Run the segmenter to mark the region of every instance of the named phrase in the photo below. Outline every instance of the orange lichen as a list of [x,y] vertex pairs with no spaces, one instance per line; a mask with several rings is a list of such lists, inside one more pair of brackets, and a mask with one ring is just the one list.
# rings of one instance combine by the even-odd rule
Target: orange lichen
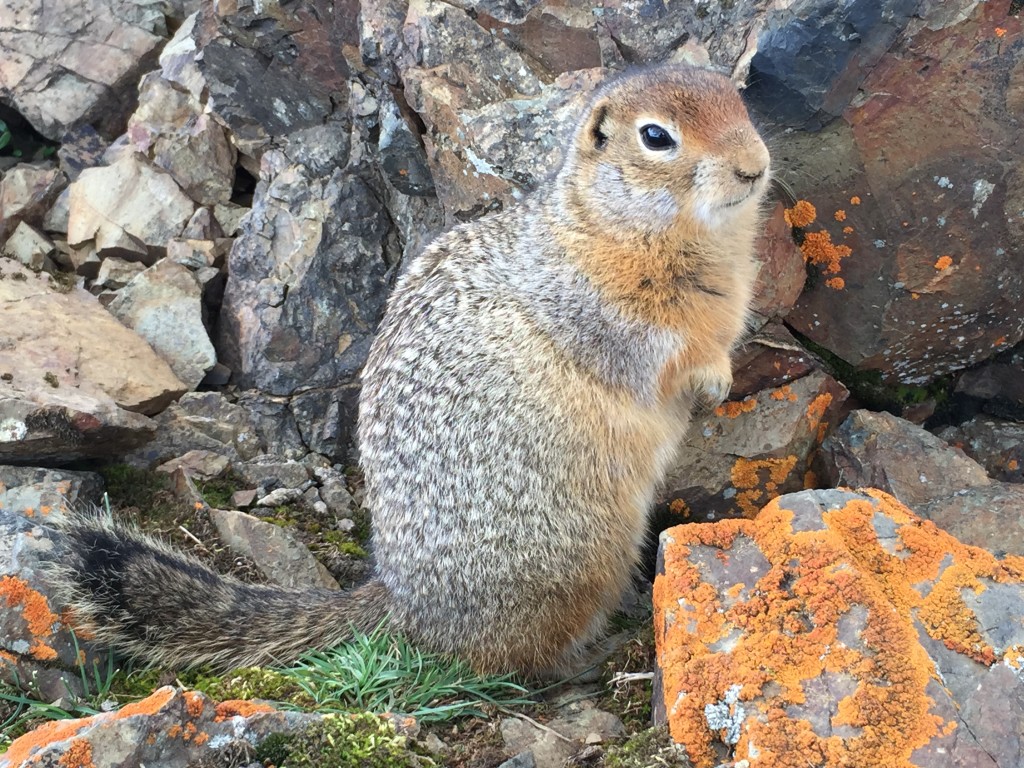
[[1019,467],[1019,463],[1017,459],[1012,459],[1012,458],[1007,461],[1006,466],[1007,469],[1013,471],[1017,470]]
[[219,722],[235,716],[248,717],[256,713],[271,712],[275,711],[274,708],[268,705],[245,700],[228,700],[217,704],[215,720]]
[[812,431],[817,430],[816,438],[819,443],[823,441],[828,427],[828,423],[824,418],[827,411],[833,400],[832,395],[826,392],[819,395],[808,406],[806,414],[809,426]]
[[205,699],[198,691],[187,691],[182,694],[185,701],[186,712],[191,719],[198,719],[203,713],[205,706]]
[[834,277],[826,280],[826,286],[834,290],[841,290],[845,288],[845,280],[840,277]]
[[170,738],[176,738],[182,734],[183,729],[180,724],[174,724],[167,729],[167,736]]
[[[704,708],[720,704],[731,687],[748,711],[732,754],[755,768],[795,768],[799,766],[909,768],[914,751],[954,732],[956,724],[934,714],[926,689],[935,674],[933,663],[917,637],[915,616],[928,634],[988,665],[995,661],[980,638],[978,626],[962,595],[978,589],[982,579],[1005,583],[1024,583],[1024,558],[997,560],[986,552],[963,545],[931,523],[918,518],[886,493],[868,490],[869,498],[851,498],[844,506],[822,513],[825,528],[793,530],[793,513],[774,501],[754,520],[729,520],[709,525],[684,524],[669,531],[664,548],[665,571],[654,583],[655,623],[665,703],[671,732],[699,768],[708,768],[720,762],[713,745],[718,735],[707,728]],[[688,560],[693,545],[728,548],[739,534],[753,541],[770,566],[738,584],[706,584],[704,571]],[[831,724],[849,726],[845,735],[820,736],[800,712],[807,685],[829,674],[852,678],[851,693],[839,700]],[[894,523],[902,550],[894,555],[882,547],[872,521],[882,514]],[[1001,660],[1010,665],[1024,665],[1024,649],[1016,649]]]
[[86,738],[77,738],[72,741],[70,745],[58,761],[58,764],[64,768],[94,768],[94,764],[92,758],[92,745]]
[[677,498],[672,500],[669,504],[669,510],[671,513],[685,517],[691,517],[691,511],[685,501]]
[[845,221],[847,217],[845,210],[839,209],[834,212],[834,219],[840,222]]
[[842,232],[847,235],[851,234],[855,231],[853,227],[848,225],[843,228]]
[[113,715],[115,719],[121,719],[137,715],[152,715],[164,708],[176,695],[175,689],[170,686],[164,686],[142,700],[124,706]]
[[861,199],[860,197],[855,195],[851,197],[849,201],[851,205],[860,205],[861,203]]
[[837,245],[832,242],[830,232],[823,231],[806,233],[803,242],[800,247],[806,261],[817,266],[822,266],[827,274],[835,274],[841,270],[841,261],[852,253],[851,249],[844,245]]
[[813,222],[816,218],[817,213],[813,204],[805,200],[798,200],[792,208],[786,209],[783,211],[784,219],[789,226],[796,228],[804,228]]
[[920,294],[913,292],[912,291],[911,296],[912,300],[917,300],[920,298]]
[[1006,28],[999,27],[994,28],[994,33],[996,37],[1001,38],[1005,36],[1007,32]]
[[206,743],[210,738],[209,734],[205,732],[199,732],[192,741],[197,745],[202,745]]
[[758,401],[752,397],[748,397],[741,401],[733,401],[727,402],[717,407],[714,412],[716,416],[734,419],[744,413],[748,413],[755,409]]
[[43,640],[52,637],[53,627],[58,621],[58,616],[50,610],[48,602],[42,594],[30,587],[26,581],[15,577],[5,576],[0,579],[0,598],[5,598],[8,609],[19,606],[28,632],[32,638],[31,655],[38,660],[51,660],[57,657],[56,651]]
[[948,255],[943,255],[938,258],[934,265],[935,269],[940,271],[949,268],[953,263],[953,259]]
[[764,503],[778,495],[779,487],[789,479],[797,464],[797,458],[794,454],[780,458],[769,458],[757,460],[738,458],[731,469],[731,483],[737,491],[736,504],[746,517],[754,517]]
[[1001,336],[993,341],[993,346],[996,347],[1004,345],[1006,342],[1006,336]]
[[787,384],[769,393],[771,398],[778,401],[788,400],[790,402],[795,402],[799,399],[796,393],[792,391],[791,386]]
[[812,470],[807,470],[804,475],[803,486],[806,489],[813,489],[817,487],[818,481],[816,473]]
[[52,743],[66,740],[75,736],[92,722],[92,718],[69,720],[58,720],[47,722],[15,740],[10,746],[7,751],[0,756],[10,766],[19,766],[26,762],[31,756]]

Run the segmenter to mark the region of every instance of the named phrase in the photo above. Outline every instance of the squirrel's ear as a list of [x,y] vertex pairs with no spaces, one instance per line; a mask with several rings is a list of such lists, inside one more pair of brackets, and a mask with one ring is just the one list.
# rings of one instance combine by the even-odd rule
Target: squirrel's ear
[[608,140],[607,123],[609,104],[607,99],[602,99],[593,105],[581,138],[589,149],[600,151],[606,147]]

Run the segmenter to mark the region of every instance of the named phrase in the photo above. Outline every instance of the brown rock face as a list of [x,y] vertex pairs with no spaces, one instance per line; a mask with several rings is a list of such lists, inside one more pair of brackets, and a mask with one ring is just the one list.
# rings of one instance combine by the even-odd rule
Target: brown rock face
[[[1021,170],[1024,51],[1020,19],[1008,15],[1010,0],[958,5],[961,15],[908,31],[865,75],[859,94],[836,121],[818,134],[794,133],[782,152],[792,160],[792,170],[804,180],[799,192],[818,208],[817,221],[805,228],[805,253],[823,258],[788,321],[793,327],[859,368],[879,370],[891,381],[920,384],[970,366],[1020,341],[1024,332],[1019,306],[1024,280],[1019,265],[1024,257],[1024,175]],[[825,252],[836,247],[850,249],[837,268],[832,268]]]
[[698,768],[739,761],[751,768],[886,766],[1011,768],[1024,759],[1018,735],[1024,727],[1023,684],[1016,672],[1024,661],[1024,629],[1016,619],[1024,609],[1024,561],[1017,557],[1000,560],[983,550],[967,547],[881,492],[807,491],[773,500],[756,519],[679,526],[663,533],[654,598],[660,684],[655,688],[655,720],[665,722]]

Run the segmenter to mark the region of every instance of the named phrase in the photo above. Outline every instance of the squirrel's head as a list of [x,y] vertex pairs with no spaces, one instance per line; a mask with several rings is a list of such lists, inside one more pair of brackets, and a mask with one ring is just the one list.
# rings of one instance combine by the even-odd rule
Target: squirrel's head
[[595,223],[622,234],[658,235],[681,225],[699,229],[727,227],[741,215],[753,221],[769,180],[769,153],[752,123],[736,89],[729,79],[712,71],[674,64],[620,76],[597,90],[558,179],[577,209]]

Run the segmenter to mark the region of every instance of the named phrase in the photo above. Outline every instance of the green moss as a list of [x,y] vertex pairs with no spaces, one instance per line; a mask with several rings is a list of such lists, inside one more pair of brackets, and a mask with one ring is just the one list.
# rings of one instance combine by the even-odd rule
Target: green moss
[[377,716],[365,713],[346,715],[327,715],[295,736],[267,739],[257,748],[256,759],[265,764],[273,764],[281,768],[417,768],[434,765],[433,761],[409,750],[406,738],[396,733],[391,723]]
[[52,387],[57,389],[59,386],[59,381],[56,375],[52,372],[47,371],[43,376],[44,381]]
[[347,534],[337,531],[328,531],[323,534],[323,539],[334,546],[341,553],[360,559],[364,559],[368,557],[367,551],[359,544],[351,540]]
[[111,504],[117,507],[125,507],[150,508],[155,494],[168,490],[168,478],[153,472],[136,468],[125,464],[112,464],[99,469],[99,473],[103,476]]
[[220,677],[206,672],[197,675],[190,681],[183,681],[216,700],[251,699],[262,699],[280,702],[289,702],[301,706],[310,706],[312,701],[292,679],[272,669],[253,667],[233,669]]
[[116,673],[110,687],[111,694],[120,702],[124,703],[128,701],[143,698],[149,695],[162,684],[162,673],[159,669],[151,668],[152,669],[134,670],[130,671],[120,670]]
[[661,768],[665,766],[691,766],[686,758],[684,749],[672,741],[665,726],[646,729],[631,736],[622,744],[608,747],[603,765],[607,768]]
[[218,509],[232,509],[231,496],[243,486],[243,481],[233,475],[229,474],[222,477],[197,483],[197,489],[205,502],[211,507]]
[[939,378],[927,386],[921,386],[885,383],[881,371],[859,369],[831,351],[799,333],[790,329],[799,342],[823,361],[831,374],[847,388],[853,396],[871,410],[886,411],[899,415],[905,407],[934,399],[940,408],[948,403],[954,382],[951,376]]

